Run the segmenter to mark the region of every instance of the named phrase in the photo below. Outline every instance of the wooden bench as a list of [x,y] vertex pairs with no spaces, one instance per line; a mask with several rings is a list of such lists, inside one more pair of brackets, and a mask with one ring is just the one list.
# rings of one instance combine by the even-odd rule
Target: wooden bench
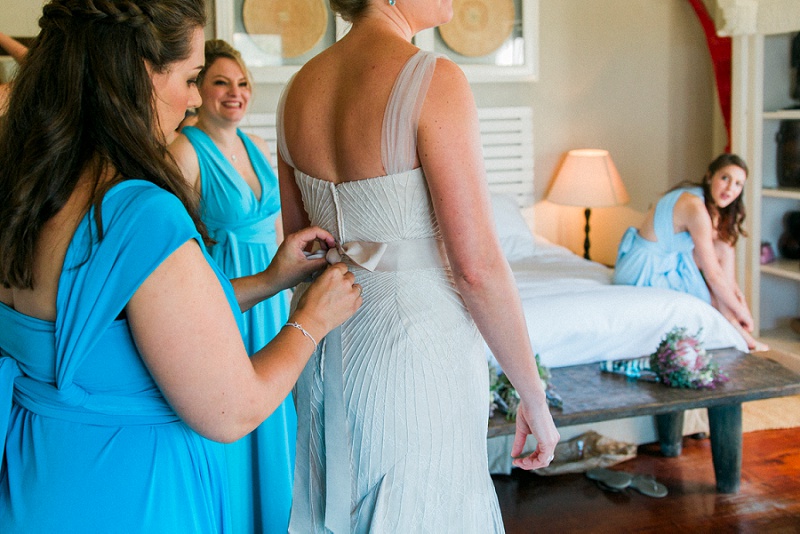
[[[734,349],[722,349],[711,352],[729,378],[728,382],[709,390],[682,389],[667,387],[661,384],[632,380],[624,376],[601,372],[598,363],[551,369],[552,382],[564,401],[561,409],[550,408],[556,426],[563,426],[604,421],[643,415],[655,415],[661,453],[671,457],[680,455],[684,410],[705,407],[708,412],[712,458],[715,472],[717,491],[721,493],[737,493],[740,485],[742,450],[742,402],[791,395],[800,393],[800,375],[766,357],[743,353]],[[514,423],[505,420],[504,415],[496,415],[489,422],[488,437],[511,434],[515,431]]]

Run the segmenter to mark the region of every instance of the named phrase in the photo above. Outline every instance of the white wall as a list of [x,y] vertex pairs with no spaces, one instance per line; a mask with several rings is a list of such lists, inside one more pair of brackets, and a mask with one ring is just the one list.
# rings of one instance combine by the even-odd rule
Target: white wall
[[[574,148],[596,147],[609,149],[632,198],[625,210],[599,209],[592,212],[593,257],[612,264],[621,230],[619,220],[629,223],[665,190],[682,179],[699,179],[710,159],[724,148],[725,138],[715,125],[720,124],[711,63],[701,25],[688,0],[540,0],[539,75],[538,82],[478,84],[473,88],[478,106],[525,105],[534,107],[535,193],[537,200],[543,199],[565,151]],[[583,210],[550,206],[547,210],[558,241],[577,251],[582,251]],[[2,0],[15,6],[0,13],[0,30],[17,36],[36,29],[39,0]],[[259,85],[252,107],[253,111],[274,111],[281,85]]]
[[[536,199],[542,199],[567,149],[597,147],[609,150],[632,198],[626,209],[595,209],[592,216],[593,258],[612,264],[624,226],[636,221],[636,212],[643,212],[664,190],[684,179],[699,179],[711,158],[724,148],[725,134],[716,130],[721,116],[714,91],[712,64],[700,22],[687,0],[540,0],[540,80],[532,84],[491,85],[474,88],[479,105],[513,104],[534,106]],[[547,215],[556,219],[556,240],[578,252],[583,250],[583,209],[547,206]],[[537,229],[545,228],[537,221]]]
[[2,0],[3,7],[0,11],[0,31],[9,35],[17,37],[31,37],[38,34],[38,19],[41,14],[42,7],[48,0]]

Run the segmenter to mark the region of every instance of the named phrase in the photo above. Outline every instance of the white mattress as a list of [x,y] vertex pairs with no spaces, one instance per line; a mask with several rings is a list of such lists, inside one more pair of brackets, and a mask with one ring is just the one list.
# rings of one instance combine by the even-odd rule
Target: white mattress
[[[511,264],[522,300],[533,349],[546,367],[558,367],[617,359],[634,358],[652,353],[666,333],[676,326],[686,326],[691,333],[700,331],[706,350],[733,346],[747,352],[746,342],[727,320],[712,306],[690,295],[665,289],[611,285],[611,269],[577,256],[568,250],[537,237],[528,256],[516,255]],[[495,360],[486,347],[490,362]]]

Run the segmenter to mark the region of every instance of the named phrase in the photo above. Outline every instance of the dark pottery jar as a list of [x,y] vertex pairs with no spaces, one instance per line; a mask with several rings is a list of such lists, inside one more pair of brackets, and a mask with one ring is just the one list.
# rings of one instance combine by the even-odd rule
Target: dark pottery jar
[[784,214],[783,219],[784,231],[778,241],[778,249],[782,257],[789,259],[800,259],[800,211],[789,211]]
[[781,120],[779,130],[776,135],[777,149],[777,175],[778,185],[782,187],[800,187],[800,120]]

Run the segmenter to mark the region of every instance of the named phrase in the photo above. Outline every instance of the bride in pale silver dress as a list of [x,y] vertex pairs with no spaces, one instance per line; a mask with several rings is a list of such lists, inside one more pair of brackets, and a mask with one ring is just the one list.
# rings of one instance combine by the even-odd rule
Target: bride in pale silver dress
[[[279,105],[279,171],[284,227],[288,233],[314,223],[333,233],[339,247],[328,255],[346,262],[363,288],[363,306],[340,330],[322,342],[295,387],[298,417],[297,461],[290,532],[503,532],[502,519],[487,464],[488,370],[481,335],[522,397],[513,452],[515,466],[530,470],[549,465],[559,437],[547,407],[513,277],[499,245],[493,222],[481,151],[476,106],[468,83],[457,65],[411,44],[415,32],[447,22],[452,16],[451,0],[330,0],[332,8],[353,24],[346,36],[307,63],[289,83]],[[537,441],[536,449],[522,456],[525,439],[531,433]]]

